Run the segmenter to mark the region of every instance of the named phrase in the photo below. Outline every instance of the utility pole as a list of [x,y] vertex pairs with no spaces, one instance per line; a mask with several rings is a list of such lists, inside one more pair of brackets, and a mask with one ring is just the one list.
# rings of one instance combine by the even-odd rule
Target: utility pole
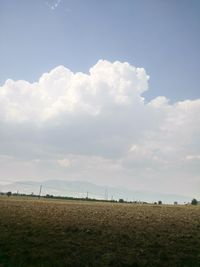
[[40,198],[42,190],[42,185],[40,185],[39,194],[39,198]]
[[105,190],[105,200],[108,200],[108,191],[106,187]]
[[89,192],[87,191],[86,199],[90,198],[89,197]]

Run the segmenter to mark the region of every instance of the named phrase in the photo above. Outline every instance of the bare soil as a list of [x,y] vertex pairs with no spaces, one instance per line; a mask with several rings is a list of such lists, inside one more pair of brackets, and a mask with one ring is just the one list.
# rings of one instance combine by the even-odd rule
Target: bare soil
[[0,267],[104,267],[110,266],[121,267],[164,267],[168,266],[173,267],[200,267],[200,206],[192,206],[144,205],[108,203],[83,202],[73,201],[59,201],[15,198],[11,198],[0,197]]

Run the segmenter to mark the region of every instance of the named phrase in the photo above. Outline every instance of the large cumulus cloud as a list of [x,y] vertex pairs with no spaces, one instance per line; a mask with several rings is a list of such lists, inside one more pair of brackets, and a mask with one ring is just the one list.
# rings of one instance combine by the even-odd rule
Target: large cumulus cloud
[[[112,63],[101,59],[90,69],[88,74],[79,72],[75,73],[64,67],[60,66],[41,76],[38,82],[32,83],[25,81],[19,81],[7,80],[0,90],[0,150],[1,176],[16,179],[27,177],[27,173],[34,179],[61,178],[84,179],[99,183],[120,184],[125,182],[128,186],[159,191],[170,191],[186,193],[197,193],[197,185],[199,185],[200,157],[200,99],[183,101],[172,104],[162,95],[149,102],[145,101],[143,94],[148,88],[148,76],[143,68],[137,68],[127,63],[116,62]],[[12,166],[14,172],[7,166]]]
[[97,64],[90,69],[89,74],[79,73],[73,73],[68,69],[62,66],[57,67],[48,73],[42,75],[38,82],[31,84],[26,81],[19,81],[7,80],[4,85],[0,90],[1,118],[7,120],[11,120],[20,122],[27,121],[44,121],[63,114],[67,115],[86,114],[93,116],[100,114],[105,109],[113,108],[118,106],[131,105],[135,98],[139,99],[141,94],[147,89],[147,85],[148,77],[143,68],[136,68],[126,63],[115,62],[111,63],[107,61],[100,60]]

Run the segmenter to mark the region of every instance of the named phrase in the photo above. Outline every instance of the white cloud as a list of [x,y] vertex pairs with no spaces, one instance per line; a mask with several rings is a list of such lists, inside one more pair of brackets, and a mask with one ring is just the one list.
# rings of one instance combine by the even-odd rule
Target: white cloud
[[158,96],[160,97],[157,97],[150,102],[149,105],[156,108],[167,107],[169,102],[169,101],[166,97],[162,96]]
[[106,108],[131,105],[134,99],[138,99],[143,100],[140,96],[147,88],[148,77],[144,69],[133,67],[127,63],[123,63],[117,62],[111,63],[107,61],[100,60],[95,66],[90,69],[89,75],[82,73],[73,73],[68,69],[62,66],[57,67],[50,72],[42,75],[38,82],[31,84],[25,81],[19,81],[7,80],[0,91],[1,117],[6,120],[23,122],[24,121],[44,121],[52,118],[64,113],[67,114],[87,114],[94,116],[102,112],[103,109]]
[[60,159],[56,161],[58,162],[58,164],[63,167],[66,167],[67,168],[71,166],[71,163],[69,159]]
[[188,155],[184,158],[187,160],[200,160],[200,155]]
[[[200,170],[198,162],[200,151],[200,99],[182,101],[172,104],[163,96],[159,96],[148,103],[144,99],[143,94],[148,88],[148,76],[143,68],[137,68],[127,63],[116,62],[112,63],[105,60],[101,60],[90,69],[88,74],[82,73],[74,73],[63,66],[59,66],[48,73],[44,73],[38,81],[32,84],[26,81],[19,81],[7,80],[0,90],[0,149],[2,156],[0,162],[2,166],[0,174],[6,177],[15,177],[18,169],[18,174],[26,176],[31,165],[32,176],[45,179],[50,176],[61,177],[70,177],[89,180],[99,183],[109,181],[110,184],[120,184],[125,183],[129,186],[159,191],[181,191],[188,194],[197,191],[198,177]],[[12,165],[15,171],[7,170]]]
[[60,4],[62,0],[52,0],[50,1],[48,0],[46,3],[51,10],[54,11]]
[[140,96],[147,88],[148,77],[143,68],[135,68],[126,63],[115,62],[111,63],[107,61],[100,60],[95,66],[90,69],[89,75],[82,73],[73,73],[68,69],[62,66],[57,67],[50,72],[42,75],[38,82],[31,84],[25,81],[17,81],[7,80],[0,91],[1,117],[7,120],[19,121],[20,122],[32,120],[33,121],[44,121],[63,114],[87,114],[94,116],[100,113],[105,108],[117,107],[131,105],[135,99],[143,101]]

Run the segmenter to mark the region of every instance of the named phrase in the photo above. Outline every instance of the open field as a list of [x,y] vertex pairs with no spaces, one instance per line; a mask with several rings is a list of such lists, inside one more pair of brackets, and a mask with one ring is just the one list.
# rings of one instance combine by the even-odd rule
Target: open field
[[167,266],[186,267],[200,267],[200,206],[194,206],[136,205],[130,204],[104,203],[69,201],[38,200],[0,197],[0,266],[3,267],[58,267],[56,266],[77,267],[103,267],[110,266],[135,267],[139,266],[146,267],[163,267]]

